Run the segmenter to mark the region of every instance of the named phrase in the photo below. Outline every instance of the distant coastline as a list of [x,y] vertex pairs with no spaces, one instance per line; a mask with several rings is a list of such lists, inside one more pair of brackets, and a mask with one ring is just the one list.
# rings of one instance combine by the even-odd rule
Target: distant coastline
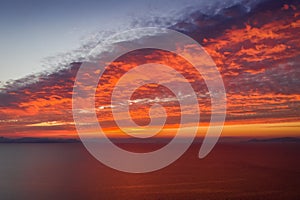
[[[219,139],[219,143],[253,143],[300,143],[300,138],[296,137],[287,137],[267,138],[261,138],[257,139],[257,138],[250,139],[242,138],[224,137]],[[78,143],[82,142],[78,139],[72,138],[42,138],[30,137],[14,138],[0,137],[0,143]],[[114,142],[115,143],[120,143],[118,144],[125,143],[169,143],[171,140],[171,138],[150,138],[146,139],[130,138],[115,138],[110,140]],[[194,143],[202,143],[203,138],[198,138],[194,140]]]
[[81,142],[77,139],[72,139],[54,138],[40,138],[28,137],[16,138],[12,138],[0,137],[0,143],[76,143]]
[[296,143],[300,142],[300,138],[294,137],[279,137],[281,138],[276,138],[260,139],[254,139],[248,140],[248,142],[253,143],[283,143],[298,142]]

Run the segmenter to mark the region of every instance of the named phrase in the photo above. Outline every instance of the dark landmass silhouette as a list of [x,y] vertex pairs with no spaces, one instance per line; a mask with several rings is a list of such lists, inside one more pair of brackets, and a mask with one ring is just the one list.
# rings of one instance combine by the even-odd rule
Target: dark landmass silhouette
[[30,137],[14,138],[10,138],[0,137],[0,143],[75,143],[80,142],[80,141],[76,139],[72,139],[54,138],[38,138]]
[[[218,142],[221,143],[238,143],[242,142],[251,143],[284,143],[295,142],[300,143],[300,138],[296,137],[288,137],[268,138],[264,138],[260,139],[254,138],[252,139],[240,137],[221,137]],[[14,138],[0,137],[0,143],[78,143],[82,142],[78,139],[72,138],[44,138],[30,137]],[[149,144],[153,143],[164,144],[168,143],[173,139],[171,138],[148,138],[144,139],[138,138],[112,138],[114,139],[110,139],[113,143],[120,144],[124,143],[125,144],[131,144],[129,143],[136,144],[140,143],[142,144],[149,143]],[[194,142],[192,143],[202,143],[203,139],[204,138],[195,138]],[[97,139],[95,138],[90,141]]]
[[280,137],[278,138],[259,139],[252,139],[247,141],[251,143],[257,142],[264,143],[262,142],[273,143],[280,143],[295,142],[300,143],[300,138],[294,137]]

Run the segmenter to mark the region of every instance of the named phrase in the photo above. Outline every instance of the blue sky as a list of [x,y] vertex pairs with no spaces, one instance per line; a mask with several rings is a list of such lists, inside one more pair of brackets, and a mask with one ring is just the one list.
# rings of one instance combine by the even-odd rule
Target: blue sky
[[[3,83],[9,80],[21,78],[27,75],[37,73],[52,67],[43,65],[43,60],[48,57],[54,56],[60,53],[67,52],[79,47],[82,43],[89,35],[98,31],[109,30],[125,27],[135,18],[154,16],[160,17],[166,15],[171,12],[175,12],[187,6],[187,2],[170,0],[164,1],[137,0],[125,1],[119,1],[115,0],[109,1],[90,1],[68,0],[60,1],[56,0],[48,1],[29,0],[23,1],[11,0],[13,1],[1,1],[0,12],[0,22],[1,28],[0,45],[1,66],[0,81]],[[205,1],[198,1],[199,4]]]

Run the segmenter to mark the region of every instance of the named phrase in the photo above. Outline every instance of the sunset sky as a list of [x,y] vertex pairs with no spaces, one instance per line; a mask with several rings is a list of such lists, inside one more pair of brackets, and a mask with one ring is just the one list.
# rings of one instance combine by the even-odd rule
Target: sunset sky
[[[201,1],[192,1],[186,5],[178,1],[169,1],[165,3],[142,1],[131,1],[127,4],[96,2],[77,4],[66,1],[53,5],[49,2],[35,2],[31,8],[28,4],[20,4],[14,8],[8,1],[0,9],[0,23],[6,28],[0,36],[0,49],[2,61],[0,85],[0,136],[7,137],[77,137],[72,112],[72,92],[76,74],[85,56],[98,44],[110,34],[120,30],[138,27],[152,26],[170,28],[186,34],[201,44],[214,61],[223,79],[227,97],[227,116],[222,136],[272,137],[285,136],[300,136],[300,2],[296,0],[283,1],[279,0],[235,1],[227,1],[224,5],[215,0],[208,3]],[[108,66],[99,82],[96,95],[96,109],[99,122],[111,136],[120,136],[120,132],[113,120],[110,102],[112,90],[117,82],[126,71],[138,65],[151,62],[164,64],[173,67],[189,80],[192,88],[199,88],[196,92],[201,113],[201,120],[199,126],[199,135],[203,135],[209,123],[211,112],[210,95],[201,76],[195,72],[192,65],[181,57],[164,50],[147,50],[128,53]],[[168,116],[165,128],[158,136],[168,136],[177,128],[180,121],[180,108],[171,91],[162,86],[153,84],[139,87],[129,100],[133,103],[130,109],[132,118],[138,125],[146,125],[150,122],[148,112],[153,102],[160,103],[166,110]],[[30,12],[28,18],[21,17]],[[11,9],[18,11],[12,14]],[[143,40],[142,37],[135,40]]]

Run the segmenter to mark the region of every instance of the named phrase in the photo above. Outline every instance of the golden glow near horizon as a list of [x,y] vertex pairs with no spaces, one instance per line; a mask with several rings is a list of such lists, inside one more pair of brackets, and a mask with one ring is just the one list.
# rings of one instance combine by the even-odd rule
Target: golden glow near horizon
[[[250,137],[254,138],[263,137],[300,137],[299,129],[300,131],[300,122],[277,122],[275,123],[264,123],[242,124],[225,124],[222,132],[221,137]],[[65,130],[32,130],[29,132],[23,132],[17,133],[13,135],[9,135],[8,137],[58,137],[69,138],[78,137],[74,126],[72,128]],[[155,137],[158,138],[164,138],[173,137],[177,131],[177,127],[167,126],[162,129]],[[108,137],[117,138],[128,137],[120,129],[116,128],[106,128],[102,130]],[[28,126],[41,128],[46,127],[58,127],[64,124],[61,122],[44,122],[46,123],[33,124]],[[203,124],[198,127],[198,132],[197,137],[204,137],[208,128],[208,124]],[[88,135],[92,138],[99,133],[95,132],[97,131],[87,129],[86,131]],[[187,127],[182,129],[186,130],[185,131],[183,137],[190,137],[189,131],[190,127]],[[64,125],[69,125],[73,123],[67,123]],[[143,134],[143,130],[141,129],[141,134]],[[130,126],[127,128],[131,130]]]
[[[283,122],[281,123],[273,123],[251,124],[236,124],[224,125],[221,137],[274,137],[291,136],[298,137],[300,136],[299,132],[300,128],[300,122]],[[164,137],[166,136],[168,137],[172,137],[174,133],[175,135],[177,130],[176,128],[171,128],[169,127],[162,131],[164,133],[160,136]],[[203,137],[207,131],[208,125],[198,126],[198,134],[197,136]],[[183,129],[187,130],[186,131],[186,137],[190,136],[189,133],[189,127],[187,127]],[[118,131],[112,131],[114,132],[107,131],[108,135],[111,133],[115,133],[117,135]],[[110,135],[112,136],[115,134]]]

